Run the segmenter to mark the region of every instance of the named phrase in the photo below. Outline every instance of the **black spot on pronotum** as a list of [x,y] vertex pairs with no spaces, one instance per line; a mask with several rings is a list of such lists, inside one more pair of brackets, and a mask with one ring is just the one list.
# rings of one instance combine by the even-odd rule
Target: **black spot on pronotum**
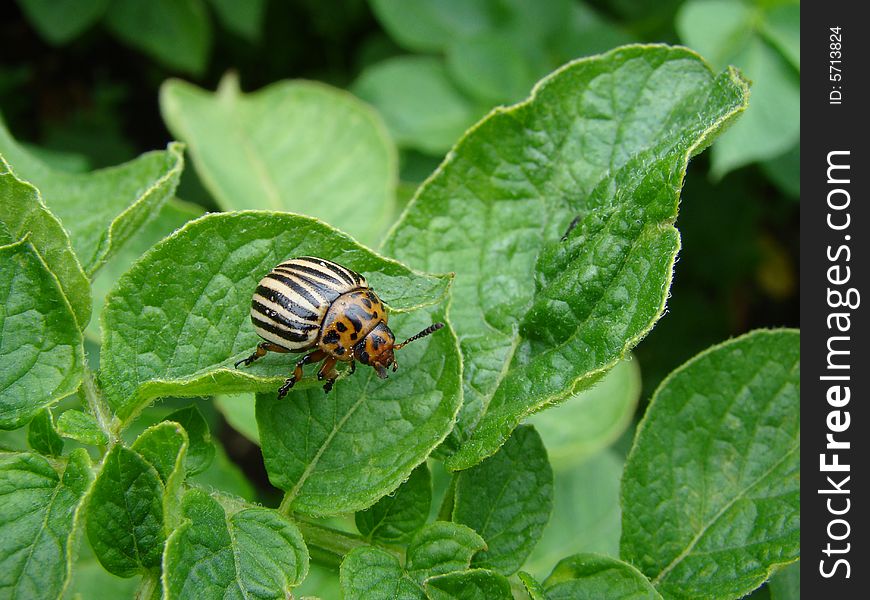
[[335,326],[338,331],[343,333],[343,332],[347,331],[347,327],[344,323],[339,321],[340,322],[337,322]]
[[339,355],[343,355],[346,351],[346,349],[342,346],[339,345],[335,350],[335,353]]
[[350,338],[351,340],[355,340],[358,338],[358,334],[355,332],[350,334]]
[[334,330],[330,330],[322,339],[323,343],[330,344],[334,344],[338,342],[340,338],[339,334]]

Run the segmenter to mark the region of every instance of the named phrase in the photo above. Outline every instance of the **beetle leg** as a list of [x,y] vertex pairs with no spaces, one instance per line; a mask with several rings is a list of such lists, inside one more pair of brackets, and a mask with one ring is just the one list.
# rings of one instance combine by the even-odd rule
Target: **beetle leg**
[[337,358],[331,356],[325,360],[318,373],[318,379],[321,380],[326,379],[326,382],[323,387],[326,394],[332,389],[334,383],[338,376],[338,374],[334,368],[337,361]]
[[303,371],[302,367],[306,364],[317,362],[326,357],[326,353],[321,350],[316,350],[301,358],[295,365],[294,372],[292,376],[286,380],[284,384],[278,389],[278,399],[283,398],[295,384],[295,383],[303,378]]
[[352,360],[351,363],[350,370],[350,374],[356,373],[355,372],[356,368],[355,361],[356,360]]
[[266,355],[268,351],[283,353],[290,352],[286,349],[270,342],[262,342],[257,345],[255,352],[248,357],[239,361],[234,364],[235,368],[244,363],[244,366],[248,366],[258,359]]

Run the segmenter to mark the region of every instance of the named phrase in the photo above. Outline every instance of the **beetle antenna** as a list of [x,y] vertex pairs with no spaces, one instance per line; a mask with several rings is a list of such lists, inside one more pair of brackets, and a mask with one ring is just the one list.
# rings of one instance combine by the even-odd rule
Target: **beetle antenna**
[[440,323],[435,323],[411,337],[401,343],[394,346],[394,350],[400,349],[409,343],[421,338],[427,336],[444,327],[444,324],[439,322]]

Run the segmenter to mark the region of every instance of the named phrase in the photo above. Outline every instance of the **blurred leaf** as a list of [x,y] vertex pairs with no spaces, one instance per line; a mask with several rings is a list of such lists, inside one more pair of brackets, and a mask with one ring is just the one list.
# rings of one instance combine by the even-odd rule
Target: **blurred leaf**
[[762,169],[767,177],[786,195],[796,200],[800,199],[800,144],[798,143],[785,153],[777,157],[765,161],[761,163]]
[[387,543],[400,543],[406,541],[424,525],[429,514],[432,497],[431,476],[425,462],[413,471],[407,480],[402,483],[395,491],[385,496],[366,510],[355,513],[355,523],[360,533],[367,539]]
[[35,158],[43,163],[48,167],[52,169],[72,173],[83,173],[91,170],[91,163],[87,156],[79,153],[49,148],[27,143],[22,143],[22,147]]
[[552,515],[538,543],[522,568],[542,579],[559,559],[567,554],[580,553],[597,553],[618,557],[621,522],[619,503],[619,492],[623,466],[623,461],[615,451],[605,450],[579,464],[570,464],[555,471],[554,502]]
[[45,40],[54,45],[60,45],[71,41],[91,26],[101,17],[109,3],[109,0],[18,0],[18,3],[32,25]]
[[[686,162],[745,107],[745,82],[731,70],[715,76],[697,55],[685,49],[659,46],[630,46],[564,67],[537,85],[529,101],[494,112],[462,138],[433,176],[424,183],[384,245],[385,251],[421,269],[456,273],[449,318],[461,335],[465,379],[464,404],[450,444],[465,443],[447,462],[451,469],[468,468],[495,452],[524,417],[591,385],[621,358],[652,327],[664,308],[679,240],[673,225]],[[572,221],[577,226],[565,236]]]
[[603,598],[610,600],[662,600],[662,596],[655,590],[646,577],[631,565],[614,558],[590,554],[576,554],[560,561],[542,584],[547,600],[595,600]]
[[[291,361],[285,356],[271,356],[241,370],[232,365],[249,354],[259,341],[250,322],[250,301],[258,281],[282,260],[292,256],[313,255],[335,260],[364,275],[393,312],[412,309],[441,300],[449,284],[449,277],[421,275],[391,260],[380,257],[343,234],[314,219],[282,213],[247,211],[208,215],[189,224],[153,248],[123,276],[108,297],[101,321],[105,339],[101,351],[101,379],[108,404],[125,423],[157,396],[183,396],[263,390],[273,393],[286,377]],[[458,401],[449,385],[442,400],[445,407]],[[415,375],[420,386],[430,383],[406,367],[407,379]],[[318,390],[318,413],[325,404],[322,391]],[[440,360],[431,368],[441,369]],[[441,350],[449,356],[450,346]],[[453,355],[452,368],[458,369]]]
[[203,74],[207,65],[211,44],[211,26],[203,0],[113,0],[106,15],[105,24],[120,40],[142,51],[171,68],[197,75]]
[[555,465],[576,465],[608,446],[623,433],[631,421],[636,409],[641,390],[640,368],[637,360],[629,357],[621,361],[594,386],[566,399],[563,403],[530,416],[526,422],[534,425],[543,439],[551,462]]
[[800,1],[793,1],[779,4],[775,4],[766,10],[761,26],[762,35],[787,58],[794,68],[800,71]]
[[83,174],[61,172],[50,169],[25,151],[0,123],[0,150],[19,178],[26,180],[36,186],[49,210],[58,217],[70,235],[72,245],[85,272],[90,276],[151,218],[172,195],[183,167],[181,144],[170,143],[166,151],[150,152],[124,164]]
[[[89,282],[73,249],[69,237],[60,222],[42,202],[39,191],[32,185],[17,178],[6,161],[0,155],[0,245],[15,242],[27,236],[40,258],[55,277],[65,297],[74,313],[80,329],[88,323],[91,317],[91,294]],[[5,130],[0,122],[0,147]]]
[[91,415],[79,410],[70,409],[63,412],[59,417],[57,421],[57,428],[58,432],[61,436],[73,439],[83,444],[97,446],[106,444],[108,440],[106,435],[100,428],[95,418]]
[[101,341],[101,331],[100,316],[104,308],[105,298],[121,276],[130,268],[137,259],[158,242],[171,234],[189,221],[203,215],[205,211],[199,206],[173,198],[166,202],[157,214],[114,255],[101,268],[92,281],[93,305],[94,316],[90,321],[85,331],[86,336],[92,341]]
[[800,600],[800,562],[798,561],[784,567],[776,571],[769,580],[768,585],[771,600]]
[[[771,46],[761,34],[766,17],[764,12],[739,0],[688,0],[681,9],[677,21],[677,27],[684,42],[719,67],[729,64],[737,66],[753,81],[749,106],[744,117],[719,139],[713,149],[713,174],[719,177],[734,169],[749,163],[776,157],[794,145],[799,139],[800,119],[799,73],[786,60],[776,47]],[[799,27],[799,14],[796,20],[783,21],[779,16],[775,26],[780,39],[787,39],[782,29],[787,24],[792,27]],[[790,34],[797,37],[799,45],[799,30]]]
[[[49,270],[32,244],[26,239],[7,245],[0,245],[0,329],[3,333],[0,343],[0,357],[3,367],[0,377],[0,429],[14,429],[24,425],[44,408],[73,393],[80,385],[84,363],[83,341],[74,315],[54,275]],[[0,236],[9,232],[4,228],[0,228]]]
[[458,571],[430,578],[424,581],[424,587],[427,597],[431,600],[513,600],[510,583],[506,577],[497,573],[483,569],[474,569],[466,571]]
[[167,600],[213,598],[242,597],[256,590],[258,596],[269,598],[290,596],[290,590],[304,579],[308,570],[308,553],[301,535],[295,525],[274,510],[258,507],[246,508],[230,513],[215,499],[201,491],[193,489],[185,494],[183,502],[185,524],[173,532],[167,542],[163,566],[164,589]]
[[319,83],[284,80],[252,94],[241,94],[236,76],[227,75],[214,94],[178,80],[166,81],[161,89],[160,101],[163,117],[171,131],[189,144],[194,164],[205,185],[225,210],[255,208],[293,211],[319,218],[370,245],[378,241],[392,214],[397,170],[395,152],[386,130],[375,112],[347,93]]
[[72,552],[71,536],[78,507],[91,479],[89,458],[85,450],[77,449],[64,459],[51,463],[44,457],[30,453],[0,455],[0,563],[3,567],[0,577],[0,587],[5,598],[44,598],[59,597],[69,577]]
[[563,61],[605,52],[617,46],[634,42],[638,40],[613,22],[600,14],[583,2],[572,2],[569,8],[568,16],[560,23],[559,28],[552,40],[548,40],[554,51]]
[[208,0],[223,25],[230,31],[251,42],[257,41],[260,37],[260,33],[267,0],[246,0],[242,2],[235,0]]
[[156,469],[137,453],[119,445],[113,447],[104,459],[103,466],[94,483],[88,502],[86,528],[88,539],[98,559],[106,570],[121,577],[131,577],[137,573],[160,567],[164,541],[163,524],[163,497],[164,487]]
[[52,416],[50,409],[44,409],[35,415],[28,425],[27,436],[28,445],[37,452],[44,455],[53,456],[60,456],[63,450],[64,442],[55,429]]
[[650,577],[657,589],[670,598],[696,598],[714,588],[721,597],[741,597],[760,585],[776,566],[795,560],[799,554],[800,520],[799,394],[800,336],[796,330],[759,330],[708,349],[672,373],[659,387],[640,426],[623,475],[621,555]]
[[260,439],[255,412],[255,396],[251,394],[223,394],[214,397],[215,406],[219,410],[231,427],[255,444],[260,446]]
[[452,520],[470,527],[479,533],[488,546],[473,557],[472,566],[493,570],[504,575],[511,575],[521,567],[537,543],[553,508],[553,474],[547,458],[547,452],[537,432],[530,426],[519,426],[497,453],[475,466],[457,475]]
[[487,2],[463,0],[370,0],[370,4],[379,21],[396,41],[407,49],[426,52],[443,50],[453,39],[470,35],[492,27],[492,15]]
[[207,469],[190,477],[190,481],[195,483],[207,490],[218,490],[250,501],[254,500],[256,495],[254,487],[240,467],[228,457],[222,446],[216,444],[214,459]]
[[[325,396],[319,386],[295,386],[290,399],[278,399],[274,388],[257,396],[257,417],[265,462],[271,483],[286,492],[284,503],[295,511],[316,516],[337,514],[364,509],[400,485],[449,433],[461,400],[459,356],[455,338],[449,328],[402,349],[399,370],[382,382],[371,368],[359,367],[356,373],[339,380],[332,392]],[[433,322],[444,320],[443,310],[425,310],[391,316],[390,325],[398,337],[421,330]]]
[[397,144],[435,155],[442,154],[485,112],[462,93],[452,82],[442,61],[434,57],[412,56],[400,56],[382,61],[366,68],[352,87],[353,92],[376,107],[384,119]]

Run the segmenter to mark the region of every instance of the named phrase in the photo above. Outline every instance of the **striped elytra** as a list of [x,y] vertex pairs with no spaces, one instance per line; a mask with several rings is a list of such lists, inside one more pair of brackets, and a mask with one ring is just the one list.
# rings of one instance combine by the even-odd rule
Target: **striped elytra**
[[387,324],[388,316],[386,308],[364,277],[346,267],[322,258],[304,256],[284,261],[271,270],[259,283],[253,295],[250,313],[255,332],[265,341],[260,343],[254,353],[235,364],[249,365],[269,352],[296,353],[312,350],[296,363],[293,374],[278,391],[282,398],[302,376],[302,366],[323,361],[317,379],[325,380],[324,389],[328,394],[338,374],[335,367],[338,362],[349,362],[352,374],[358,361],[375,369],[379,377],[386,378],[389,366],[394,371],[399,367],[393,352],[410,342],[430,334],[444,325],[436,323],[400,344],[396,344],[394,335]]

